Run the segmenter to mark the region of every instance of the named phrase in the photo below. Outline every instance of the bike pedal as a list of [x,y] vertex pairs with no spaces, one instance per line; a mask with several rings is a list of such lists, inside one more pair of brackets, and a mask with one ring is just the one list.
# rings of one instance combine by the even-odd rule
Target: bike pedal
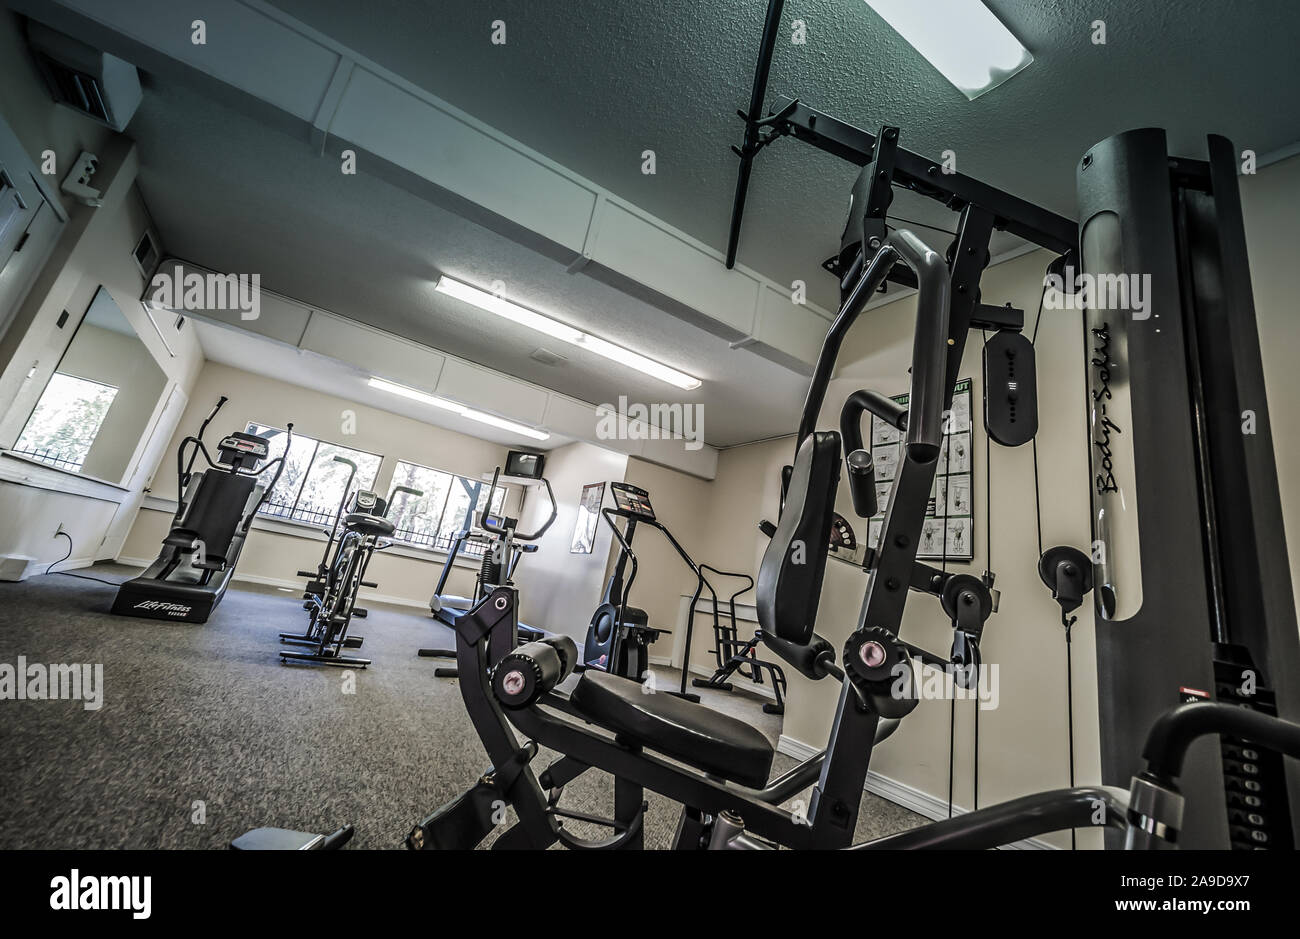
[[368,610],[361,608],[356,608],[354,607],[352,611],[352,616],[358,618],[366,618],[368,615]]

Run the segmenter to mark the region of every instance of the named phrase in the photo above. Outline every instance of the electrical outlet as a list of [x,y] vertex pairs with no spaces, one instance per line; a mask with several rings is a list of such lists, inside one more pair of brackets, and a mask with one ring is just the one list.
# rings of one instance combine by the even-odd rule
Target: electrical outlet
[[59,523],[59,524],[53,536],[53,537],[57,537],[61,534],[66,533],[64,523]]

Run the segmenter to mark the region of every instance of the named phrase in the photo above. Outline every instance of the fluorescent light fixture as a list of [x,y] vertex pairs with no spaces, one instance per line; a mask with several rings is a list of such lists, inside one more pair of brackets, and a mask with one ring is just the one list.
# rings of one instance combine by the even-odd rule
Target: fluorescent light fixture
[[575,345],[684,390],[693,390],[701,386],[700,380],[627,349],[525,308],[488,292],[442,276],[436,286],[437,290],[516,323],[538,331],[555,339]]
[[485,424],[541,441],[549,439],[549,433],[522,424],[469,408],[456,402],[376,377],[371,377],[368,381],[368,386],[445,410],[450,411],[470,420]]
[[1001,84],[1033,62],[1033,57],[999,19],[979,0],[865,0],[869,6],[970,100]]
[[458,413],[462,413],[466,409],[462,405],[412,388],[391,382],[375,377],[371,377],[368,382],[368,386],[436,407]]

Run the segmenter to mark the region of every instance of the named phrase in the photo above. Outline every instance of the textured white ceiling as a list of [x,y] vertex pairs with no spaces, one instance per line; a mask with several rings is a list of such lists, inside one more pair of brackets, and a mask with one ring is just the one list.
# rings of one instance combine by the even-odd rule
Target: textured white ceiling
[[[141,155],[140,186],[168,253],[216,270],[261,274],[263,287],[592,403],[677,401],[703,403],[705,442],[723,447],[788,432],[796,420],[807,378],[746,351],[730,349],[727,342],[591,278],[567,274],[560,264],[365,173],[344,177],[333,159],[319,159],[305,142],[281,133],[180,86],[148,84],[143,105],[130,127]],[[506,296],[703,379],[701,389],[687,393],[438,293],[432,287],[442,273],[482,287],[503,280]],[[540,346],[567,358],[549,367],[530,357]]]
[[[270,341],[249,332],[191,319],[187,322],[193,328],[207,360],[368,406],[509,447],[548,450],[573,442],[571,438],[554,433],[546,442],[523,437],[478,422],[367,386],[368,375],[325,357]],[[294,420],[290,413],[280,419]]]
[[[300,136],[290,136],[176,83],[146,77],[146,99],[129,131],[141,144],[143,190],[170,252],[211,268],[262,273],[266,287],[597,404],[612,399],[701,401],[706,405],[705,438],[722,447],[791,431],[807,380],[584,276],[570,276],[554,262],[365,174],[343,178],[332,160],[320,160]],[[784,21],[805,20],[809,44],[778,43],[770,93],[793,95],[862,126],[901,124],[904,145],[925,153],[955,150],[959,169],[1073,216],[1074,166],[1080,154],[1097,139],[1137,125],[1166,125],[1176,150],[1198,156],[1206,132],[1222,133],[1263,154],[1300,137],[1300,67],[1292,45],[1300,30],[1300,2],[1263,0],[1227,7],[1211,0],[989,2],[1037,57],[1031,68],[971,103],[889,30],[861,0],[792,0]],[[728,145],[737,142],[765,1],[628,3],[609,0],[366,0],[271,0],[290,14],[709,244],[723,248],[736,170]],[[755,171],[739,259],[781,283],[804,278],[814,301],[833,308],[836,284],[817,265],[837,248],[853,168],[791,139],[764,150]],[[440,272],[482,285],[503,279],[508,296],[705,379],[699,392],[679,393],[432,293]],[[894,204],[894,215],[947,228],[955,221],[944,209],[904,193]],[[528,357],[540,344],[570,359],[549,367]],[[507,45],[490,43],[491,22],[506,20]],[[641,152],[656,150],[657,175],[641,174]],[[1091,44],[1091,22],[1105,20],[1108,44]],[[1002,235],[994,253],[1017,243]]]
[[[883,122],[901,125],[903,146],[928,154],[954,150],[958,168],[1071,217],[1075,215],[1074,166],[1086,148],[1106,136],[1139,126],[1164,126],[1182,155],[1201,156],[1205,133],[1220,133],[1262,154],[1300,141],[1300,4],[1293,0],[986,0],[1037,61],[1006,84],[971,103],[859,0],[787,0],[768,96],[792,96],[873,131]],[[272,4],[720,250],[725,242],[737,161],[727,148],[742,137],[736,108],[745,108],[767,0],[365,0],[271,0]],[[854,169],[791,139],[764,150],[756,165],[739,260],[780,282],[808,279],[811,299],[833,308],[838,300],[833,280],[816,266],[836,250]],[[908,194],[894,203],[896,215],[951,226],[952,214]],[[649,147],[658,153],[656,176],[640,173],[640,153]],[[806,45],[792,45],[788,28],[796,18],[806,23]],[[491,22],[507,23],[506,45],[490,44]],[[1091,23],[1106,23],[1107,44],[1093,45]],[[994,247],[994,255],[1017,242],[1004,236]]]

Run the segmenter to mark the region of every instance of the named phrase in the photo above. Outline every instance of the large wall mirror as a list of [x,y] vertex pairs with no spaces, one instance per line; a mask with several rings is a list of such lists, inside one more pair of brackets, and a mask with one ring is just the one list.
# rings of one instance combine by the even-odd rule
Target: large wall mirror
[[101,286],[41,395],[11,453],[61,469],[116,484],[124,479],[168,381],[166,376],[106,289]]

